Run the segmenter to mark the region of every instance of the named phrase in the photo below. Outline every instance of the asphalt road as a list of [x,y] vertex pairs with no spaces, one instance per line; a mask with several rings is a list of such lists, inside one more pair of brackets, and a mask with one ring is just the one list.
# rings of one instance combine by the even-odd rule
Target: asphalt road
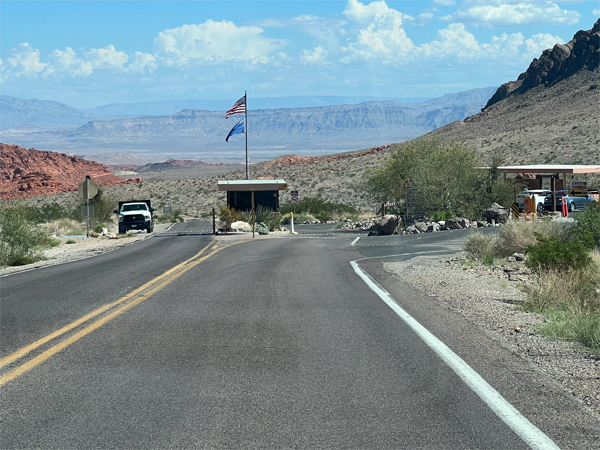
[[461,233],[428,235],[419,242],[406,236],[371,238],[306,231],[297,236],[249,240],[198,235],[201,223],[178,224],[176,235],[159,236],[98,257],[3,278],[1,287],[2,355],[5,359],[21,348],[105,305],[121,301],[117,306],[30,351],[2,367],[0,442],[1,448],[398,448],[423,449],[474,448],[516,449],[529,447],[434,351],[359,278],[349,262],[355,260],[381,282],[380,286],[395,290],[398,302],[450,345],[539,428],[560,443],[583,443],[592,430],[571,431],[553,412],[573,413],[575,405],[541,389],[539,375],[500,345],[404,285],[396,285],[380,271],[380,257],[408,258],[410,252],[457,251]]

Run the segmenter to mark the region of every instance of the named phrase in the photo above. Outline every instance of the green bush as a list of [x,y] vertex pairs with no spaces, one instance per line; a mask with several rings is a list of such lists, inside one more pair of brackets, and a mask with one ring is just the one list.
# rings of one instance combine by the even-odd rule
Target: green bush
[[580,241],[586,248],[591,250],[600,248],[600,202],[593,202],[585,208],[585,210],[577,215],[577,221],[575,226],[569,229],[569,234],[576,240]]
[[0,210],[0,265],[18,265],[27,264],[44,259],[40,250],[42,246],[47,245],[49,240],[48,234],[39,229],[34,222],[32,223],[29,209],[19,205],[11,205]]
[[98,223],[100,224],[95,225],[93,230],[97,233],[101,233],[104,227],[105,229],[106,225],[107,224],[102,223]]
[[537,244],[528,246],[525,250],[528,254],[527,265],[528,267],[539,270],[555,270],[584,269],[590,265],[592,260],[586,248],[581,241],[558,236],[545,237],[537,235]]
[[[281,215],[277,212],[274,211],[269,208],[262,205],[255,206],[255,217],[254,219],[256,223],[263,223],[267,227],[269,231],[273,231],[279,228],[279,226],[281,219]],[[242,220],[252,225],[253,218],[251,209],[246,211],[240,211],[240,215],[242,216]]]
[[219,220],[224,223],[224,228],[227,232],[231,231],[231,224],[236,221],[245,220],[241,213],[234,208],[229,207],[225,206],[220,208]]
[[66,242],[66,244],[75,244],[76,242],[76,241],[72,239],[68,239]]
[[[365,181],[366,188],[373,203],[377,205],[388,202],[395,202],[409,198],[409,213],[429,217],[442,213],[454,214],[471,219],[480,219],[493,201],[505,206],[512,204],[514,184],[504,180],[497,168],[501,161],[496,155],[490,163],[490,170],[481,170],[482,163],[476,151],[460,143],[445,143],[433,140],[418,139],[398,146],[397,151],[391,153],[388,160],[381,167],[367,171]],[[399,209],[402,215],[406,214],[406,204]]]

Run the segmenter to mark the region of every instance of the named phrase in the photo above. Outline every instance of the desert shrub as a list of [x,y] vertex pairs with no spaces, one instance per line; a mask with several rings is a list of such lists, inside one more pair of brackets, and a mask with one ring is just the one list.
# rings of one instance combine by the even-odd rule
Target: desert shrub
[[574,227],[569,229],[569,234],[576,240],[580,241],[587,249],[600,249],[600,202],[593,202],[585,208],[585,210],[577,215],[577,222]]
[[66,242],[66,244],[75,244],[76,242],[76,241],[72,239],[68,239]]
[[346,204],[330,202],[317,197],[308,197],[302,199],[295,205],[288,203],[281,206],[280,210],[282,214],[288,214],[293,211],[295,215],[310,215],[321,221],[324,221],[348,217],[358,217],[359,213],[355,207]]
[[528,267],[539,270],[554,270],[585,269],[591,264],[592,260],[587,250],[581,241],[558,236],[544,237],[537,234],[537,243],[524,248],[528,255],[527,264]]
[[497,236],[489,236],[479,232],[469,234],[466,238],[464,248],[468,255],[471,259],[479,261],[485,258],[489,260],[490,256],[493,260],[495,254],[494,250],[496,246]]
[[36,224],[31,222],[28,209],[20,205],[10,205],[0,210],[0,265],[20,265],[27,264],[44,259],[40,250],[43,245],[48,245],[49,241],[48,234],[39,228]]
[[[308,214],[294,214],[294,222],[295,224],[299,224],[304,222],[306,221],[313,222],[317,219],[313,216]],[[287,225],[291,223],[290,216],[289,212],[288,214],[284,215],[281,220],[280,223],[284,225]]]
[[256,231],[261,235],[265,235],[269,234],[269,230],[270,231],[268,227],[265,223],[261,222],[260,222],[256,224]]
[[[273,231],[279,228],[279,226],[281,219],[281,215],[269,208],[262,205],[257,205],[255,208],[255,217],[254,219],[256,223],[263,223],[267,227],[269,231]],[[252,225],[253,218],[251,209],[246,211],[240,211],[240,215],[244,218],[240,219]]]
[[596,353],[600,352],[600,252],[595,251],[591,255],[592,263],[583,269],[573,270],[550,270],[540,272],[536,283],[526,285],[527,301],[523,306],[524,310],[537,312],[543,314],[546,320],[540,327],[539,331],[546,336],[558,338],[565,340],[578,342]]
[[494,253],[499,256],[509,256],[516,252],[521,253],[525,252],[526,247],[537,244],[536,234],[543,237],[560,236],[564,234],[564,228],[560,223],[554,222],[520,221],[508,221],[500,230],[495,244]]
[[95,225],[93,230],[97,233],[101,233],[104,227],[105,229],[106,225],[107,224],[102,223],[98,223],[100,224]]
[[45,240],[44,244],[49,246],[50,247],[55,247],[60,245],[60,240],[53,238],[49,237]]
[[219,221],[223,222],[225,231],[231,231],[231,225],[234,221],[245,220],[243,216],[234,208],[229,207],[225,206],[220,208]]
[[66,218],[62,218],[42,225],[40,226],[44,229],[49,233],[56,233],[62,235],[82,235],[86,234],[85,224],[84,226],[78,221],[72,219]]

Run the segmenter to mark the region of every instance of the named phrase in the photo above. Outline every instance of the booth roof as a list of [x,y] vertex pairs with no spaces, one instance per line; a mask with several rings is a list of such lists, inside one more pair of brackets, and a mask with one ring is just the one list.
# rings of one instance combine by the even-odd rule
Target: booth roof
[[546,174],[569,173],[600,173],[600,165],[525,165],[521,166],[499,166],[498,169],[500,172],[513,173],[529,173]]
[[281,179],[276,180],[222,180],[218,181],[218,190],[223,191],[262,191],[283,190],[287,190],[287,183]]

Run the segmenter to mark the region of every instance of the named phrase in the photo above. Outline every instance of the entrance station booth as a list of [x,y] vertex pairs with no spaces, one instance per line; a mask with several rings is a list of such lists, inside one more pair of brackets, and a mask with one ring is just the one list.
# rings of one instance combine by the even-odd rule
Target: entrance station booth
[[256,206],[260,205],[277,212],[279,211],[279,191],[283,190],[287,190],[287,184],[283,179],[277,180],[230,180],[218,181],[218,191],[227,191],[227,206],[235,209],[239,211],[250,211]]

